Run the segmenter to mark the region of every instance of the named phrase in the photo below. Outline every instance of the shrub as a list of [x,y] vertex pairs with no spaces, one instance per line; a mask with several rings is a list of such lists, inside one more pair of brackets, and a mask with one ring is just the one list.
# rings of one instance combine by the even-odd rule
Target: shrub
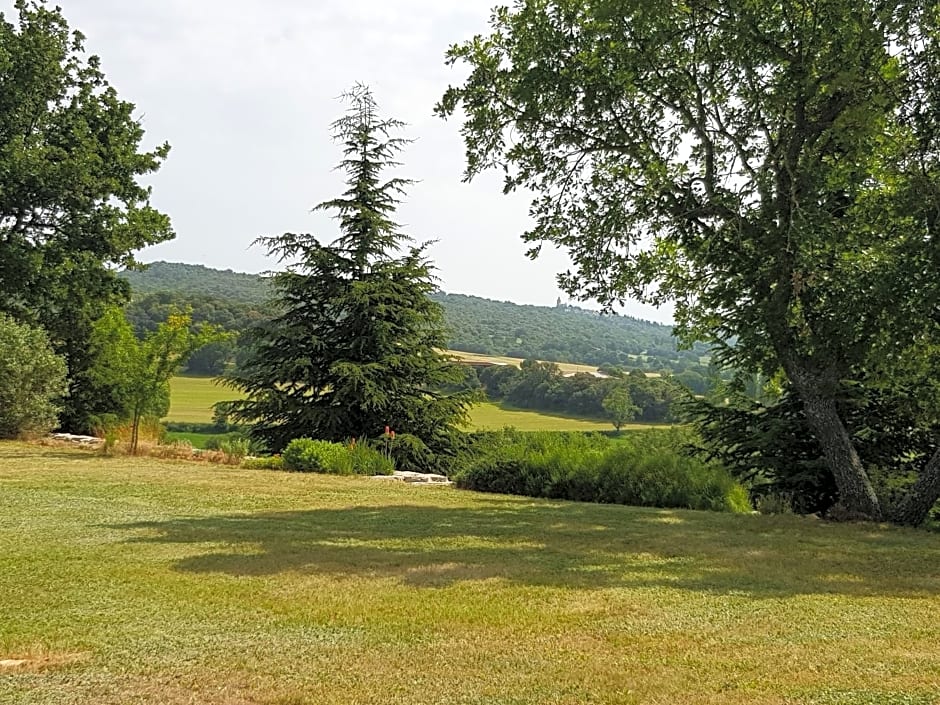
[[482,491],[581,501],[736,512],[751,511],[747,493],[721,466],[685,456],[682,451],[688,440],[684,433],[676,431],[653,431],[633,433],[616,443],[605,437],[594,434],[558,433],[539,433],[527,434],[506,431],[473,439],[474,450],[465,467],[456,477],[458,487]]
[[365,440],[357,440],[353,439],[347,447],[351,458],[354,473],[364,475],[392,475],[395,469],[395,463],[381,451],[372,446]]
[[437,469],[435,455],[423,441],[415,435],[399,432],[389,444],[389,452],[395,466],[403,470],[419,472],[431,472]]
[[57,414],[61,410],[57,402],[68,392],[66,376],[67,372],[65,360],[53,352],[47,335],[43,330],[19,323],[0,313],[0,438],[10,438],[27,435],[40,435],[50,432],[58,423]]
[[251,457],[244,458],[241,463],[241,468],[250,469],[281,470],[285,469],[283,459],[279,454],[273,456]]
[[224,438],[220,443],[219,450],[224,454],[226,463],[235,464],[239,464],[246,455],[248,455],[250,448],[250,442],[247,438],[241,437]]
[[285,449],[282,455],[285,469],[304,472],[318,472],[336,474],[351,474],[353,470],[352,458],[346,445],[327,441],[300,438],[292,440]]

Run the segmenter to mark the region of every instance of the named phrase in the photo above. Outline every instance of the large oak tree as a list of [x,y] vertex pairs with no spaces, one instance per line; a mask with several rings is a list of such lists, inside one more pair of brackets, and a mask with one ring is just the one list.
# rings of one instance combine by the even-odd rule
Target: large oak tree
[[100,69],[98,57],[85,54],[82,35],[70,29],[59,8],[51,9],[42,1],[17,0],[12,18],[0,12],[0,311],[46,329],[55,347],[68,361],[71,388],[61,422],[72,430],[88,430],[90,414],[110,411],[111,401],[106,390],[97,389],[89,376],[92,363],[88,342],[93,323],[109,304],[126,300],[128,285],[114,275],[116,267],[133,265],[133,251],[173,237],[168,218],[150,206],[150,190],[139,179],[157,170],[170,149],[166,144],[149,151],[140,149],[144,132],[131,103],[121,100]]
[[[469,78],[448,90],[437,110],[445,117],[463,111],[469,179],[489,168],[505,169],[507,189],[531,189],[534,226],[524,237],[567,247],[575,265],[559,279],[571,293],[611,305],[631,295],[652,302],[674,299],[679,332],[719,347],[724,363],[770,375],[782,368],[834,477],[842,505],[851,514],[917,524],[940,495],[940,454],[924,460],[918,480],[895,507],[882,507],[837,406],[845,381],[878,371],[887,389],[896,363],[907,367],[924,344],[937,339],[940,193],[940,60],[937,4],[911,1],[809,0],[520,0],[493,13],[492,32],[451,48],[448,61],[469,66]],[[931,400],[921,394],[918,408],[936,422]]]

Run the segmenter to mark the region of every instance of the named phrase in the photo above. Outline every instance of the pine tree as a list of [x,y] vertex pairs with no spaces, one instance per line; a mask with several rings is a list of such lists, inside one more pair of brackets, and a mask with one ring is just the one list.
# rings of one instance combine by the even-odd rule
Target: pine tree
[[410,181],[399,178],[382,181],[381,172],[399,165],[395,157],[409,141],[392,135],[404,125],[395,119],[379,119],[371,91],[359,85],[344,97],[351,107],[333,126],[334,138],[345,146],[340,168],[347,173],[347,189],[341,197],[321,203],[315,209],[334,213],[341,235],[327,246],[310,234],[287,233],[257,240],[288,267],[274,276],[274,319],[248,332],[251,355],[227,380],[229,385],[248,394],[245,400],[227,403],[223,409],[233,421],[250,424],[250,434],[277,452],[294,438],[307,437],[337,441],[352,438],[377,438],[388,426],[423,456],[444,454],[452,446],[472,398],[467,394],[447,394],[440,390],[462,379],[461,369],[440,351],[446,347],[443,308],[428,297],[436,288],[425,244],[415,246],[391,218]]

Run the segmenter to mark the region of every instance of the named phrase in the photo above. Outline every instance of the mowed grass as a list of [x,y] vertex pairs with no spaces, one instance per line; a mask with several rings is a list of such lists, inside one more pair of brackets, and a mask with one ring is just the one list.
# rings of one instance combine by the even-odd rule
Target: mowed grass
[[173,377],[170,382],[171,392],[171,402],[167,420],[179,422],[200,423],[211,423],[213,413],[212,406],[219,401],[238,399],[244,396],[237,391],[223,386],[213,378],[197,377]]
[[940,535],[871,525],[834,525],[801,518],[671,511],[531,500],[349,478],[241,470],[143,459],[105,458],[86,452],[4,443],[0,445],[0,658],[26,661],[0,670],[0,701],[5,705],[88,704],[327,705],[342,703],[461,704],[701,703],[762,704],[933,703],[940,693]]
[[[505,409],[492,402],[475,405],[471,412],[471,429],[499,429],[509,425],[524,431],[580,431],[613,430],[612,425],[607,421],[588,420],[527,410]],[[176,377],[171,380],[171,406],[166,420],[179,422],[208,423],[212,421],[212,405],[218,401],[234,399],[240,396],[237,392],[220,385],[212,378]],[[650,428],[647,424],[631,424],[624,428]]]
[[[475,430],[497,430],[510,425],[521,431],[614,431],[613,425],[608,421],[586,419],[529,410],[506,408],[498,404],[489,402],[477,404],[471,409],[471,428]],[[627,424],[622,428],[628,430],[652,428],[658,425],[648,424]]]

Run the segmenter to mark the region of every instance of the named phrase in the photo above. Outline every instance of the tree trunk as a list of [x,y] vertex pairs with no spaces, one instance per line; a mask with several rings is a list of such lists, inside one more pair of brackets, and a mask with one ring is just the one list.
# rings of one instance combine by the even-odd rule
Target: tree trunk
[[787,373],[802,402],[807,422],[819,443],[828,466],[833,474],[840,496],[838,506],[847,517],[880,521],[883,515],[878,498],[855,448],[850,435],[839,416],[834,399],[824,391],[830,385],[792,364],[787,366]]
[[932,456],[916,482],[911,487],[900,502],[891,511],[890,518],[893,523],[910,526],[919,526],[926,520],[931,509],[940,497],[940,448]]
[[135,411],[133,417],[132,422],[131,445],[131,454],[136,456],[137,452],[140,418],[139,413]]

